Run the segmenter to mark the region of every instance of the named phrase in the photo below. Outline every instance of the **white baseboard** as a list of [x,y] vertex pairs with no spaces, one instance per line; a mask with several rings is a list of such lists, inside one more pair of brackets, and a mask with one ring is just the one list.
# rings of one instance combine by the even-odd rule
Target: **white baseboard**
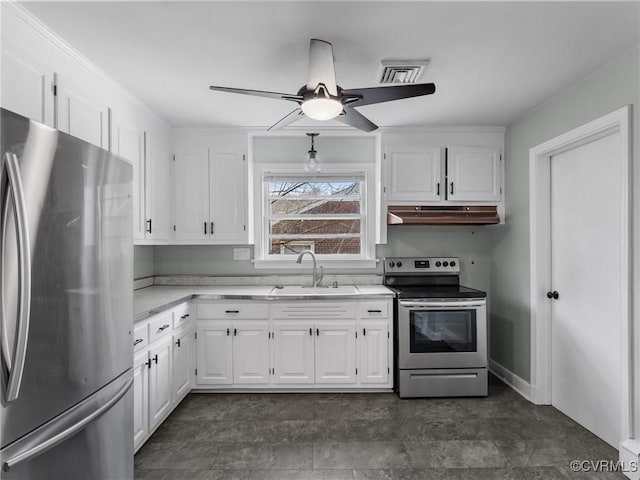
[[489,359],[489,371],[499,378],[527,400],[531,401],[531,385],[526,381],[492,359]]
[[640,480],[640,440],[629,439],[625,441],[621,442],[619,450],[619,459],[623,468],[623,472],[628,479],[636,480]]

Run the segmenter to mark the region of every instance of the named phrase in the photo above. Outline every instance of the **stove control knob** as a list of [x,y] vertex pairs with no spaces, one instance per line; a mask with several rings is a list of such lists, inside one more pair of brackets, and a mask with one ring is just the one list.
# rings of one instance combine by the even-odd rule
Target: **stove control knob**
[[443,264],[444,267],[448,267],[449,265],[448,261],[444,261]]
[[456,263],[455,261],[451,261],[450,264],[451,267],[455,267]]
[[437,261],[435,265],[437,266],[435,267],[441,267],[442,263],[439,261]]
[[398,260],[397,265],[398,268],[402,267],[402,263],[403,262],[399,261]]
[[395,262],[391,261],[389,263],[389,267],[393,268],[395,266]]

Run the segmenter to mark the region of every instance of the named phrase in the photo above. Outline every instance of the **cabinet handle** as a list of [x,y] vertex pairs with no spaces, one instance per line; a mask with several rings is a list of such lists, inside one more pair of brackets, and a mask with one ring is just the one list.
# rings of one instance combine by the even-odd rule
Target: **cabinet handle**
[[228,314],[238,314],[239,312],[239,310],[225,310],[225,313]]
[[215,223],[213,222],[211,222],[210,227],[210,232],[212,235],[215,234]]
[[316,331],[317,336],[319,336],[319,328],[317,328]]
[[158,329],[158,332],[160,332],[168,328],[169,328],[170,325],[168,324],[166,324],[164,325]]
[[454,184],[452,181],[450,184],[450,194],[453,195],[454,193]]
[[378,309],[372,309],[368,310],[368,313],[382,313],[382,310]]
[[204,222],[204,235],[207,235],[207,222]]
[[134,346],[139,344],[139,343],[143,342],[143,339],[135,339],[134,344]]
[[237,330],[235,327],[233,331],[234,336],[237,336]]
[[437,186],[437,196],[440,196],[440,182],[438,182],[436,188]]
[[181,316],[180,319],[183,320],[189,317],[191,315],[189,314],[185,314]]
[[230,329],[228,328],[227,327],[226,332],[227,336],[231,335],[230,334]]
[[311,326],[309,329],[309,333],[311,337],[313,335]]
[[181,340],[179,339],[175,342],[175,346],[176,345],[179,347],[181,347]]
[[366,336],[366,328],[363,328],[363,336]]
[[157,365],[158,363],[158,355],[156,354],[154,358],[154,361]]
[[147,222],[148,226],[147,231],[147,233],[151,234],[152,232],[152,219],[148,219]]
[[148,359],[147,363],[146,361],[145,363],[150,370],[151,366],[151,359]]

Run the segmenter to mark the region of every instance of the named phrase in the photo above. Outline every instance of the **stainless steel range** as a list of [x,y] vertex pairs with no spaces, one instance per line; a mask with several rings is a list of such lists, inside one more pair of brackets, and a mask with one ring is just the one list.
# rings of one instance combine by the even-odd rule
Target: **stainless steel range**
[[397,389],[401,398],[410,397],[487,396],[487,341],[486,292],[459,285],[460,262],[457,257],[421,257],[417,258],[385,258],[384,284],[396,292],[395,339]]

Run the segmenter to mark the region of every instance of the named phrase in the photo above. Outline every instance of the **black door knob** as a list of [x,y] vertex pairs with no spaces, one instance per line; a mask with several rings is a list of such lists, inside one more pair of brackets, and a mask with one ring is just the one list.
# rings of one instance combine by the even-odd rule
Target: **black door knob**
[[547,298],[552,299],[558,299],[559,297],[559,295],[557,291],[553,291],[553,292],[550,291],[546,293],[547,297]]

